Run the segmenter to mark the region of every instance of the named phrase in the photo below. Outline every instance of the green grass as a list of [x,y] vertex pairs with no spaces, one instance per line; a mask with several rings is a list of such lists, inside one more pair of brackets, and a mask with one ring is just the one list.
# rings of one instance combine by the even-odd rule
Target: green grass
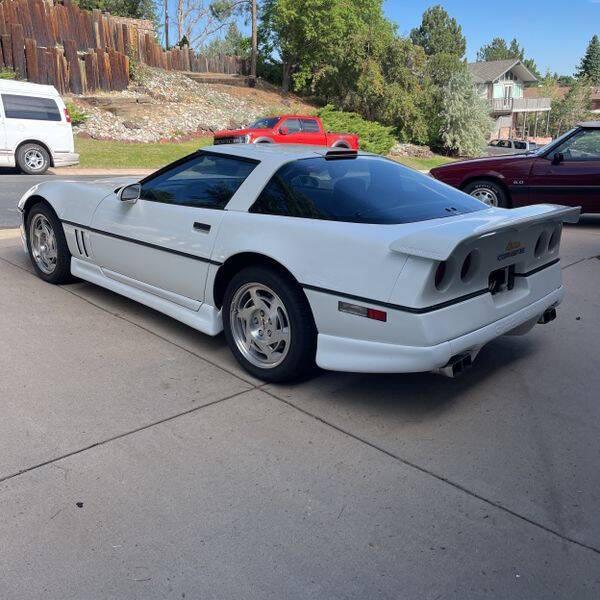
[[403,157],[393,157],[397,162],[418,170],[424,170],[428,171],[433,168],[453,161],[457,159],[439,155],[434,156],[429,158]]
[[126,143],[114,141],[102,141],[91,139],[75,138],[75,149],[80,155],[80,168],[155,168],[163,166],[195,151],[199,148],[213,143],[211,136],[182,142],[164,143]]

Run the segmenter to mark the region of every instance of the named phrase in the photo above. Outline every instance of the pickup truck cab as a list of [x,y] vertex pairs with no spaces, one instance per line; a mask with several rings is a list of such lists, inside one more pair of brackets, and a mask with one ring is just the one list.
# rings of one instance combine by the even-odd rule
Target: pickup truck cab
[[433,169],[429,172],[434,178],[462,190],[489,205],[509,208],[532,204],[547,203],[581,207],[583,213],[600,213],[600,120],[582,123],[547,145],[535,151],[522,154],[475,159],[451,163]]
[[518,154],[531,151],[538,149],[538,145],[534,142],[524,140],[506,139],[495,139],[490,141],[487,147],[487,153],[489,156],[493,156],[513,154]]
[[32,175],[42,174],[50,167],[69,166],[79,164],[79,155],[75,153],[71,121],[68,111],[57,90],[54,86],[0,79],[0,166],[17,167],[24,173]]
[[358,149],[358,136],[353,134],[335,133],[327,133],[324,129],[321,119],[315,116],[297,115],[283,115],[263,118],[259,119],[251,125],[244,129],[216,131],[214,135],[214,144],[251,143],[272,143],[303,144],[353,149]]

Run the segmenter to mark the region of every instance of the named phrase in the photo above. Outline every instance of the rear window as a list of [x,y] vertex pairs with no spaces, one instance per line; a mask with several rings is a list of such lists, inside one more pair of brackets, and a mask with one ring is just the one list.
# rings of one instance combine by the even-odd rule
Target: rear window
[[301,122],[303,131],[310,133],[319,133],[320,131],[319,125],[315,119],[302,119]]
[[265,187],[251,209],[255,213],[359,223],[395,224],[415,222],[473,212],[487,208],[483,203],[457,190],[390,160],[378,157],[360,156],[352,159],[327,160],[323,157],[296,160],[281,167]]
[[55,101],[49,98],[27,96],[8,94],[2,94],[2,101],[6,118],[53,121],[61,121],[61,114]]

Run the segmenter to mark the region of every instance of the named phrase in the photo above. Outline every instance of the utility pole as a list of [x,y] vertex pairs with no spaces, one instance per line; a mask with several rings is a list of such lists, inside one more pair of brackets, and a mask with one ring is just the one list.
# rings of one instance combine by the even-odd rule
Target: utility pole
[[168,50],[169,48],[169,27],[168,4],[168,0],[164,0],[164,20],[165,26],[164,24],[165,30],[165,49]]
[[257,75],[257,0],[251,0],[252,29],[252,38],[251,61],[251,80],[255,82]]

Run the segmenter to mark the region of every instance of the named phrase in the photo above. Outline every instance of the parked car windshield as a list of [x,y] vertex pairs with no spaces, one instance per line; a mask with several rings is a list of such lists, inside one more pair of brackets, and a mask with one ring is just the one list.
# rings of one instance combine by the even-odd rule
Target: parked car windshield
[[486,209],[486,205],[466,194],[390,160],[372,156],[328,160],[322,157],[296,160],[281,167],[264,189],[253,206],[250,212],[288,216],[361,223],[394,224],[414,222],[463,214]]
[[278,116],[273,118],[265,118],[259,119],[249,126],[249,129],[273,129],[279,120]]

